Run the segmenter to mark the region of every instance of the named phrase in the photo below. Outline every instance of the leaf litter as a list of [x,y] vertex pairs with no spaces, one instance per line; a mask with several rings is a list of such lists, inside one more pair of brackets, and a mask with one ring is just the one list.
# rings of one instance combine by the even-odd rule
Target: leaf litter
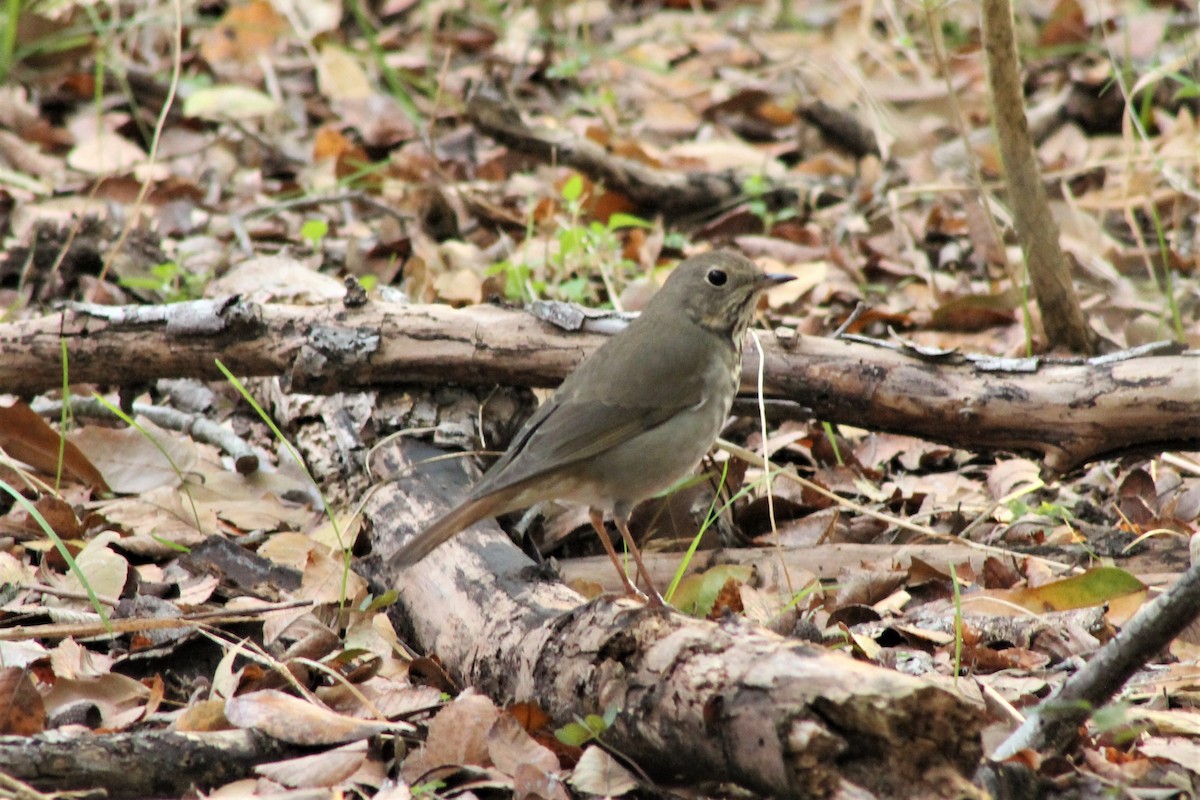
[[[506,20],[481,7],[380,3],[372,28],[337,4],[249,1],[186,20],[182,93],[150,160],[147,139],[170,70],[169,25],[151,20],[111,42],[84,28],[85,50],[28,49],[0,93],[6,257],[0,264],[0,306],[18,318],[51,301],[156,302],[235,292],[280,303],[339,301],[346,276],[429,303],[547,298],[637,306],[660,265],[706,240],[730,240],[765,264],[801,277],[767,298],[771,319],[801,333],[827,335],[865,303],[852,331],[949,350],[1019,357],[1043,345],[1026,337],[1009,240],[997,241],[966,165],[976,157],[987,181],[999,174],[973,8],[941,9],[952,58],[940,63],[919,15],[864,18],[858,4],[823,2],[772,20],[766,7],[714,4],[682,12],[571,3],[542,18],[530,7]],[[442,707],[439,691],[409,682],[406,648],[360,578],[346,571],[331,527],[263,429],[221,391],[211,414],[263,451],[265,472],[240,477],[214,448],[143,422],[150,435],[80,418],[67,441],[13,398],[0,405],[0,478],[34,500],[114,619],[145,626],[94,639],[102,620],[34,517],[15,504],[0,519],[4,627],[57,623],[56,636],[1,641],[5,731],[27,736],[49,728],[217,730],[235,723],[300,738],[350,731],[407,749],[383,720],[427,722],[426,735],[400,769],[410,783],[553,797],[631,792],[639,780],[596,744],[569,755],[545,742],[546,723],[522,725],[470,689]],[[889,433],[785,423],[769,447],[777,463],[798,467],[815,487],[909,526],[903,528],[779,479],[767,504],[760,469],[731,457],[732,491],[751,490],[726,528],[759,543],[843,548],[849,559],[831,574],[812,562],[781,570],[711,567],[686,578],[679,603],[715,617],[734,613],[985,698],[990,690],[1016,710],[1028,708],[1188,564],[1200,514],[1200,456],[1183,452],[1101,463],[1046,484],[1036,463],[1005,454],[972,454]],[[1027,97],[1041,160],[1090,324],[1117,348],[1172,336],[1197,347],[1200,291],[1188,220],[1195,216],[1196,110],[1186,31],[1196,12],[1063,2],[1050,13],[1031,9]],[[469,89],[495,69],[507,79],[526,117],[660,170],[741,174],[742,197],[709,219],[665,220],[611,187],[475,134],[463,111]],[[1116,724],[1093,726],[1078,771],[1124,785],[1196,785],[1197,633],[1192,629],[1127,687]],[[254,793],[276,786],[333,786],[369,796],[386,783],[380,751],[356,745],[262,768]],[[907,552],[942,535],[996,548],[943,565],[930,556],[881,556],[876,544]],[[46,43],[84,18],[69,4],[67,14],[24,10],[20,42]],[[138,79],[121,83],[91,65],[98,47],[115,48]],[[248,643],[225,626],[190,620],[217,612],[249,613],[258,628]],[[660,542],[691,537],[690,510],[656,536]],[[776,183],[803,188],[804,202],[778,204],[768,190]],[[645,226],[613,227],[615,213],[643,215]],[[994,737],[1012,722],[989,705]],[[129,224],[133,234],[118,253],[111,245]],[[1091,567],[1068,577],[1061,564]],[[576,545],[563,531],[560,556]]]

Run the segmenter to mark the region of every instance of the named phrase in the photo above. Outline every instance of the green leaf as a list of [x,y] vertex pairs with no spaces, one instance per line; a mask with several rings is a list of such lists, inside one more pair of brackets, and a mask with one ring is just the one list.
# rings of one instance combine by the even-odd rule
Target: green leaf
[[576,173],[571,175],[563,186],[561,191],[561,195],[563,199],[569,202],[575,202],[582,196],[583,186],[583,180],[581,175]]
[[564,257],[582,251],[587,239],[587,231],[579,227],[564,228],[559,234],[558,237],[560,245],[560,256]]
[[619,711],[619,707],[612,705],[607,708],[604,715],[589,714],[584,719],[579,719],[556,730],[555,735],[560,741],[571,746],[580,747],[592,739],[596,739],[612,725]]
[[369,613],[376,612],[395,604],[399,596],[397,590],[388,590],[379,596],[369,600],[365,608],[361,609],[365,613]]
[[651,223],[635,215],[621,212],[616,212],[611,215],[608,221],[607,228],[610,230],[615,230],[634,227],[645,228],[653,227]]
[[410,788],[410,792],[413,797],[421,797],[429,795],[433,795],[446,786],[446,782],[434,779],[415,785]]
[[557,739],[565,744],[576,747],[581,747],[593,738],[591,731],[583,725],[577,722],[572,722],[556,730],[555,735]]
[[305,221],[302,226],[300,233],[301,237],[308,241],[315,249],[326,236],[329,230],[328,224],[325,220],[319,219],[311,219]]
[[682,579],[671,599],[672,603],[683,612],[702,617],[707,615],[712,609],[719,592],[731,578],[744,583],[752,578],[752,567],[731,564],[717,566],[699,574],[690,575]]
[[589,294],[590,282],[585,278],[581,277],[577,277],[561,282],[557,288],[557,293],[562,299],[573,302],[581,302],[587,299]]
[[1103,706],[1095,711],[1090,719],[1098,732],[1103,733],[1110,732],[1118,728],[1123,727],[1129,723],[1129,704],[1124,701]]
[[1008,598],[1035,612],[1068,610],[1098,606],[1116,598],[1145,591],[1146,587],[1139,579],[1125,570],[1115,567],[1097,567],[1083,574],[1070,577],[1034,588],[1012,590]]

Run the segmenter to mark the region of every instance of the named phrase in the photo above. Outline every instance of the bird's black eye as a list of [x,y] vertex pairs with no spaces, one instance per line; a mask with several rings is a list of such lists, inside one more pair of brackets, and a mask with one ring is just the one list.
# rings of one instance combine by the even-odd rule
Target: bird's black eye
[[726,284],[728,277],[725,271],[718,269],[711,269],[706,275],[706,279],[709,284],[715,287],[720,287]]

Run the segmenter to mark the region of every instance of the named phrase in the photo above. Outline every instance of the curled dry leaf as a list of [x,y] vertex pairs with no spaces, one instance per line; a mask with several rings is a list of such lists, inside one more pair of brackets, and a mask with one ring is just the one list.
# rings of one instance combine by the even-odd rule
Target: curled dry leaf
[[119,728],[135,722],[140,717],[150,693],[148,689],[136,680],[116,673],[110,673],[94,678],[57,680],[43,698],[48,716],[53,717],[60,711],[70,706],[87,705],[95,708],[105,728]]
[[78,680],[96,678],[110,673],[113,663],[113,658],[103,654],[95,653],[80,645],[73,639],[67,638],[50,652],[50,664],[56,679]]
[[10,456],[50,475],[55,474],[60,457],[60,446],[64,473],[99,491],[106,491],[108,487],[101,473],[76,445],[69,441],[63,447],[59,433],[52,428],[24,402],[17,401],[9,405],[0,405],[0,448]]
[[[376,712],[392,719],[435,708],[442,703],[442,694],[439,690],[425,686],[412,686],[397,680],[376,676],[354,686],[355,692],[351,692],[343,683],[317,690],[319,698],[337,712],[350,715],[363,716],[371,712]],[[365,697],[371,703],[370,707],[364,707],[358,695]]]
[[367,741],[356,741],[333,750],[296,758],[259,765],[255,769],[257,774],[292,788],[317,787],[333,787],[341,784],[357,772],[368,758]]
[[1027,459],[1014,458],[1002,461],[998,463],[988,471],[987,482],[988,491],[992,499],[998,501],[1009,496],[1020,489],[1035,487],[1040,483],[1040,468],[1038,464]]
[[257,730],[282,741],[305,746],[340,744],[366,738],[397,729],[395,724],[384,722],[373,722],[341,715],[277,690],[265,690],[227,700],[225,710],[226,717],[237,727]]
[[[109,548],[110,544],[120,539],[119,535],[112,531],[105,531],[93,538],[75,557],[76,564],[97,596],[101,598],[118,598],[125,586],[129,568],[127,560]],[[58,588],[79,596],[83,596],[84,586],[77,574],[71,571],[50,581]],[[74,607],[87,606],[89,601],[66,597],[56,597],[45,600],[47,606]]]
[[[51,529],[57,533],[62,540],[81,539],[84,535],[84,529],[72,505],[57,497],[48,494],[40,497],[35,501],[34,506]],[[6,534],[11,534],[20,539],[43,539],[45,535],[39,521],[27,512],[21,509],[14,524],[5,520],[0,526],[0,531]]]
[[434,283],[434,287],[437,294],[443,301],[453,304],[478,304],[482,299],[482,278],[476,273],[469,269],[458,269],[438,276]]

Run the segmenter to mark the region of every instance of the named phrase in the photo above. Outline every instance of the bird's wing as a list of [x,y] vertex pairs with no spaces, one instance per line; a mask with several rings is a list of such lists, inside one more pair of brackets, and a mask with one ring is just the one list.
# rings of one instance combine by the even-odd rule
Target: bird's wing
[[560,403],[547,403],[522,432],[519,438],[501,460],[492,467],[472,492],[472,496],[479,497],[499,491],[544,473],[553,471],[603,452],[643,432],[665,423],[687,406],[635,407],[594,400],[569,399]]
[[[500,459],[472,491],[472,497],[481,497],[603,452],[643,432],[654,428],[706,399],[707,368],[711,360],[707,333],[689,329],[684,336],[660,337],[640,318],[570,375],[557,393],[539,409]],[[663,382],[666,375],[672,376],[669,385]]]

